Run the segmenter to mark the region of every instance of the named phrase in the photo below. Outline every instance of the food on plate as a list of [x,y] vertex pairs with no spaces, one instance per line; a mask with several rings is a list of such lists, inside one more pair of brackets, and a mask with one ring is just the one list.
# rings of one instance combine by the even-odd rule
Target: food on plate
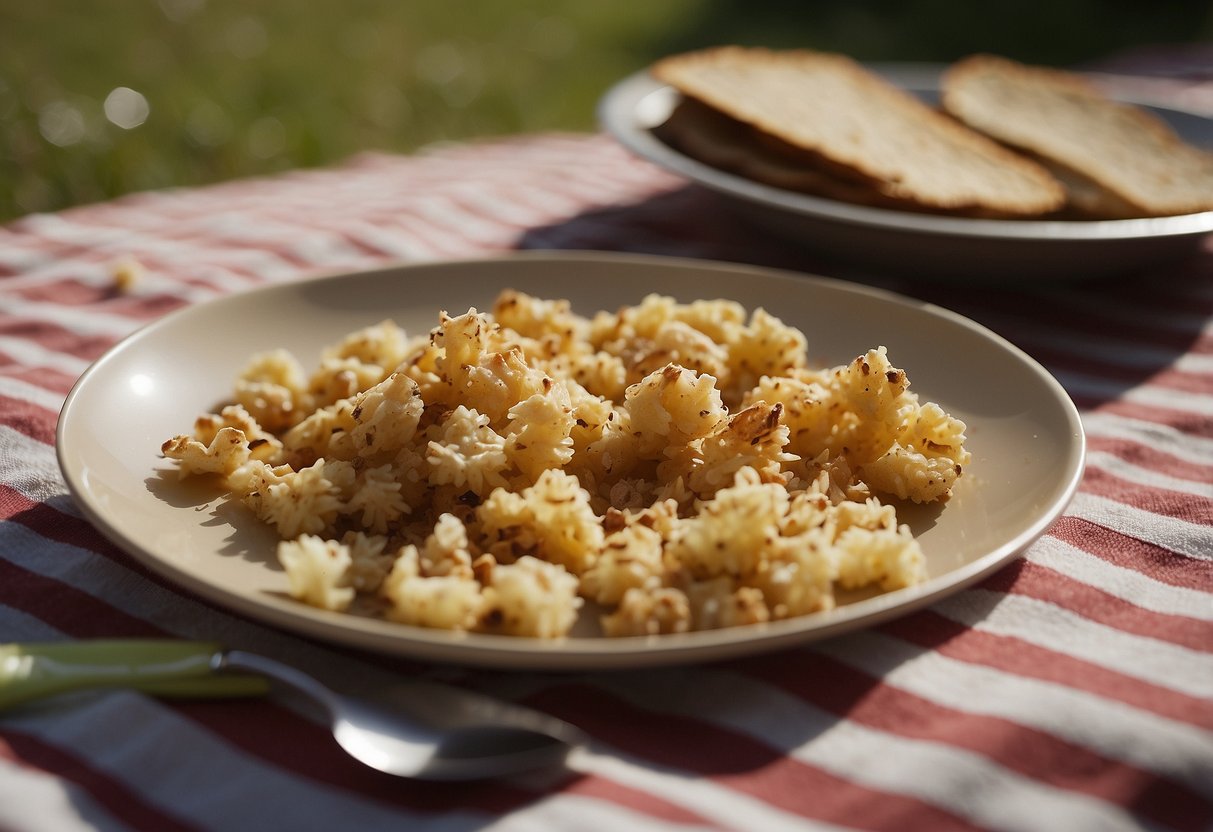
[[996,217],[1036,216],[1061,208],[1066,197],[1062,188],[1040,165],[1011,152],[993,140],[963,126],[845,56],[804,50],[776,51],[758,48],[721,47],[664,58],[651,67],[654,77],[749,129],[764,154],[774,153],[842,183],[863,187],[874,199],[894,207]]
[[1111,219],[1182,214],[1213,210],[1213,154],[1184,143],[1162,120],[1139,107],[1109,99],[1079,74],[1028,66],[995,56],[976,55],[953,64],[942,77],[941,108],[933,107],[843,55],[802,50],[779,51],[728,46],[670,56],[653,64],[651,75],[681,92],[681,99],[655,134],[666,143],[701,162],[766,184],[849,202],[901,210],[998,219]]
[[1141,108],[1109,99],[1085,79],[1073,73],[1024,65],[998,56],[976,55],[952,65],[942,78],[942,107],[949,113],[971,127],[1043,161],[1071,189],[1073,207],[1093,216],[1116,217],[1163,216],[1213,210],[1213,154],[1185,144],[1166,123]]
[[487,313],[441,314],[433,330],[411,337],[389,320],[358,330],[326,348],[310,373],[285,349],[258,353],[238,374],[230,400],[161,447],[184,475],[209,477],[279,535],[277,552],[293,596],[316,607],[385,617],[418,626],[543,638],[564,637],[592,605],[607,636],[646,636],[769,621],[831,609],[839,589],[895,590],[924,580],[923,552],[889,500],[945,501],[970,459],[963,423],[910,391],[907,375],[877,346],[841,367],[811,368],[804,334],[765,311],[722,300],[682,303],[654,293],[633,306],[584,318],[567,303],[506,290]]

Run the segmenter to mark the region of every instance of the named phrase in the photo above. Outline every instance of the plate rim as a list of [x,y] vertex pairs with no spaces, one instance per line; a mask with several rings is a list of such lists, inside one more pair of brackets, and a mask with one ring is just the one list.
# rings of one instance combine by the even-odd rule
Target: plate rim
[[[284,282],[265,284],[182,307],[129,332],[90,364],[73,385],[61,407],[55,434],[56,459],[72,500],[97,531],[154,574],[226,611],[244,615],[257,623],[343,645],[419,660],[458,665],[515,670],[572,671],[630,669],[711,661],[765,653],[872,626],[907,614],[967,587],[1017,558],[1061,516],[1078,490],[1086,465],[1086,438],[1078,409],[1059,381],[1027,353],[1002,336],[963,314],[886,289],[820,275],[762,266],[685,257],[615,252],[536,250],[481,257],[394,264],[368,269],[331,271]],[[1019,534],[970,562],[914,586],[882,594],[830,611],[751,626],[675,634],[613,638],[574,637],[549,641],[497,635],[434,630],[304,607],[297,602],[256,598],[196,577],[128,536],[95,503],[70,455],[72,430],[82,397],[108,366],[152,334],[211,307],[248,300],[249,296],[306,290],[308,285],[435,268],[488,268],[504,260],[567,263],[604,262],[625,267],[708,269],[811,284],[914,308],[943,317],[991,341],[1021,362],[1052,394],[1069,427],[1071,437],[1064,474],[1055,501]]]
[[[616,81],[600,98],[595,109],[599,125],[623,146],[642,159],[718,193],[771,209],[776,209],[809,219],[833,221],[885,231],[965,238],[1042,243],[1075,243],[1165,239],[1197,236],[1213,232],[1213,211],[1163,217],[1098,220],[1007,220],[945,216],[854,204],[768,185],[707,164],[670,147],[637,123],[636,111],[643,101],[654,95],[679,95],[671,86],[653,78],[646,67]],[[946,65],[933,63],[866,63],[866,67],[901,87],[935,86]],[[1175,112],[1213,122],[1212,116],[1140,95],[1115,95],[1118,100]],[[1079,72],[1092,80],[1111,75]]]

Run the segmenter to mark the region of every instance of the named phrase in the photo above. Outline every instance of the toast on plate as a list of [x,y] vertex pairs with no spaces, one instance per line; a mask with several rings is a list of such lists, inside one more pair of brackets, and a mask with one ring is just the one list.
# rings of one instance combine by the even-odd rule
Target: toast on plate
[[942,107],[955,118],[1005,144],[1032,156],[1056,172],[1071,194],[1071,207],[1088,216],[1106,217],[1163,216],[1213,210],[1213,154],[1186,144],[1160,119],[1144,109],[1109,99],[1085,78],[1060,70],[1028,66],[994,55],[974,55],[949,67],[942,81]]
[[1006,218],[1043,216],[1064,206],[1066,198],[1062,185],[1039,164],[962,125],[842,55],[801,50],[785,51],[726,46],[662,58],[651,68],[654,77],[751,130],[782,160],[863,189],[876,202],[920,210]]
[[852,203],[913,210],[919,208],[916,204],[885,195],[869,183],[837,175],[778,146],[772,137],[766,137],[749,127],[693,99],[684,99],[678,103],[665,122],[654,129],[657,137],[686,155],[718,169],[730,171],[753,181],[785,189]]

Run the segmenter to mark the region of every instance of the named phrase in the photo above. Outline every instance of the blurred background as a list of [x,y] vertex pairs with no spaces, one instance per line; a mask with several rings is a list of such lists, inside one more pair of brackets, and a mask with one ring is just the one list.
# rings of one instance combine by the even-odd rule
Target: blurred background
[[950,0],[768,0],[507,0],[393,0],[322,2],[182,0],[0,0],[0,221],[151,188],[193,185],[292,168],[329,164],[363,150],[407,152],[433,142],[529,131],[595,129],[594,103],[613,82],[670,52],[723,43],[798,46],[843,52],[866,61],[949,61],[976,51],[995,52],[1028,62],[1077,67],[1155,44],[1213,41],[1213,3],[1208,0],[1025,0],[1001,5]]

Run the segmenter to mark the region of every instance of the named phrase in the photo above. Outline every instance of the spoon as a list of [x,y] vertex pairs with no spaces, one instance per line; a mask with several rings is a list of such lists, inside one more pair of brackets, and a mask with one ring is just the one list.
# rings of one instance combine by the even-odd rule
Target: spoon
[[348,754],[371,768],[398,776],[429,780],[470,780],[492,778],[561,764],[570,750],[587,742],[584,734],[574,726],[540,712],[447,685],[408,679],[360,698],[339,694],[305,673],[274,659],[209,643],[150,639],[0,645],[0,710],[37,698],[83,688],[131,688],[161,696],[256,696],[268,692],[267,678],[307,697],[325,709],[335,740]]

